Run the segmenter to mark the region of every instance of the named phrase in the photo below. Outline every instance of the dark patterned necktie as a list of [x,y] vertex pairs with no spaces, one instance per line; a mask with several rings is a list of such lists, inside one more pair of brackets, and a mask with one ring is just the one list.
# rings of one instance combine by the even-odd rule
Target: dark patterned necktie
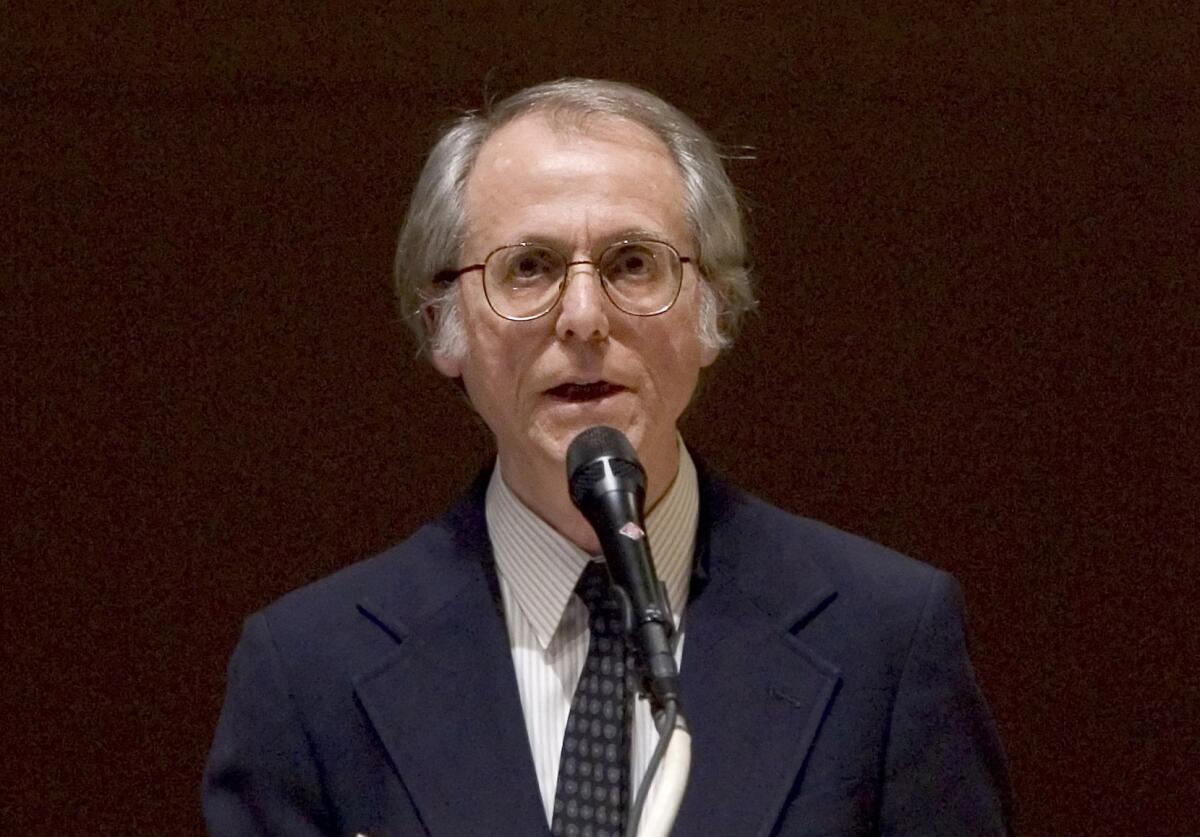
[[629,782],[631,693],[626,681],[629,662],[619,606],[610,588],[607,571],[601,563],[590,561],[575,590],[588,608],[590,632],[588,653],[571,705],[562,749],[553,810],[552,833],[555,837],[619,837],[624,831],[628,806]]

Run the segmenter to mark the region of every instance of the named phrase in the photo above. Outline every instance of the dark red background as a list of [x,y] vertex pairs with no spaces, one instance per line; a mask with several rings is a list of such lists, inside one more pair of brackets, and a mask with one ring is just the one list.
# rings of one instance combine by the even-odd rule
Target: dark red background
[[685,435],[709,462],[771,501],[877,539],[954,572],[967,590],[975,662],[1008,749],[1025,835],[1170,834],[1196,832],[1198,433],[1198,189],[1197,14],[1188,3],[1115,13],[1081,1],[1060,9],[946,11],[951,4],[866,11],[696,6],[565,9],[547,4],[356,13],[217,3],[187,14],[149,5],[64,17],[48,7],[10,11],[1,46],[4,440],[3,831],[14,833],[197,833],[197,785],[223,691],[224,666],[244,616],[288,590],[393,543],[445,505],[488,458],[488,438],[445,383],[415,358],[394,317],[388,283],[392,244],[410,186],[439,124],[488,96],[568,73],[632,80],[663,94],[748,157],[730,165],[748,204],[763,304],[685,423]]

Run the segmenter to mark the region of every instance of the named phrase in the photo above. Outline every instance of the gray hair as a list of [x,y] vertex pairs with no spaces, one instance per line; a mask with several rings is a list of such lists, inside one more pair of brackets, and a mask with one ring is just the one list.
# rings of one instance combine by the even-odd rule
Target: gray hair
[[[723,349],[732,344],[745,313],[755,305],[747,256],[746,238],[736,191],[724,169],[718,147],[692,119],[653,94],[625,83],[585,79],[562,79],[524,89],[484,111],[468,113],[450,124],[432,149],[411,196],[408,213],[400,232],[395,259],[394,283],[401,313],[415,334],[420,352],[435,350],[457,357],[465,355],[466,339],[453,285],[441,289],[432,281],[439,272],[456,267],[467,231],[465,185],[481,147],[498,129],[526,113],[539,112],[564,125],[571,118],[575,127],[594,114],[625,119],[647,128],[665,144],[681,173],[685,198],[685,214],[695,242],[697,263],[703,277],[699,335],[705,347]],[[427,312],[432,312],[438,331],[430,335]]]

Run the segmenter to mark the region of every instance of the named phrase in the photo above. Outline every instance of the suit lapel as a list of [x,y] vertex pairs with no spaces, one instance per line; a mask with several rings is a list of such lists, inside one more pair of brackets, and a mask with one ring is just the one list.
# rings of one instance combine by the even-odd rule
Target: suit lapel
[[499,608],[482,510],[482,495],[476,492],[475,503],[465,503],[445,520],[446,541],[454,547],[417,560],[430,571],[398,580],[399,589],[390,599],[382,596],[360,604],[360,610],[396,640],[395,652],[356,679],[356,691],[424,825],[431,834],[534,835],[548,833],[524,723],[505,626]]
[[[840,679],[837,668],[811,651],[791,634],[794,627],[814,617],[836,594],[824,576],[802,556],[771,554],[770,538],[739,519],[735,506],[740,502],[723,487],[702,482],[704,486],[697,563],[688,607],[681,684],[685,713],[693,738],[692,770],[676,825],[676,834],[768,834],[801,770]],[[774,549],[786,552],[786,545],[776,544]]]

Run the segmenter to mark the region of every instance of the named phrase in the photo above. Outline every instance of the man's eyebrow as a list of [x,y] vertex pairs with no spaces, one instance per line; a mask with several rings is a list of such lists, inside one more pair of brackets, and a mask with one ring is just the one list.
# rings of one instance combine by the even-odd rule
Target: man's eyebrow
[[650,239],[659,240],[666,240],[667,237],[660,231],[653,231],[639,228],[637,229],[627,229],[601,240],[608,244],[624,240]]

